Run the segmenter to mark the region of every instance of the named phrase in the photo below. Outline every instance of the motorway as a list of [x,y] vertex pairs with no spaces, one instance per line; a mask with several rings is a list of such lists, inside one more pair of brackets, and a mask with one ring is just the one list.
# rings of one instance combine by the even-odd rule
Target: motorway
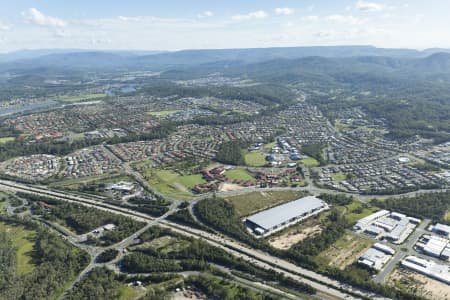
[[214,246],[219,247],[235,257],[239,257],[255,265],[282,273],[289,277],[312,286],[322,293],[331,295],[341,299],[360,299],[351,295],[349,294],[355,294],[373,299],[386,299],[370,292],[364,291],[354,287],[343,284],[338,281],[298,266],[281,259],[248,247],[234,240],[210,233],[169,222],[162,218],[156,219],[144,214],[128,209],[117,207],[113,205],[98,202],[79,195],[75,195],[64,192],[57,192],[44,188],[11,182],[13,181],[0,180],[0,189],[12,192],[21,192],[38,195],[42,195],[64,201],[72,202],[126,216],[130,217],[138,221],[155,224],[168,228],[183,235],[196,238],[200,238]]

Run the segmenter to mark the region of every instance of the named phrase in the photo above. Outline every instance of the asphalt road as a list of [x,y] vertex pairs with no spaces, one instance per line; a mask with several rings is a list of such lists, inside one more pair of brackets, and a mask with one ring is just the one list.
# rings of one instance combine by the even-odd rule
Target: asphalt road
[[87,199],[78,195],[72,195],[69,193],[53,192],[36,186],[30,186],[23,184],[18,184],[10,181],[0,180],[0,189],[8,190],[14,192],[20,191],[35,194],[43,194],[64,201],[79,203],[83,205],[93,207],[114,213],[124,215],[132,218],[138,221],[142,221],[146,222],[153,221],[161,226],[167,227],[186,236],[198,238],[202,238],[207,242],[226,251],[230,254],[241,258],[255,265],[282,273],[296,280],[309,284],[321,292],[343,299],[358,299],[358,297],[351,296],[345,292],[341,292],[339,289],[345,290],[351,292],[374,299],[386,299],[374,294],[340,283],[340,282],[314,272],[297,266],[279,258],[257,251],[231,239],[225,239],[219,235],[213,234],[172,223],[162,219],[158,221],[144,214],[129,209],[125,209]]

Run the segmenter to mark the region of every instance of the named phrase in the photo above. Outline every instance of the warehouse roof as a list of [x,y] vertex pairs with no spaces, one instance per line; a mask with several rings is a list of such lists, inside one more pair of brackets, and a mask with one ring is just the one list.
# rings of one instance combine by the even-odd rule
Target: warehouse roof
[[275,207],[256,214],[251,216],[246,219],[253,223],[266,230],[270,230],[271,228],[302,216],[304,214],[308,214],[314,210],[318,210],[327,206],[326,202],[313,196],[309,196],[281,205]]

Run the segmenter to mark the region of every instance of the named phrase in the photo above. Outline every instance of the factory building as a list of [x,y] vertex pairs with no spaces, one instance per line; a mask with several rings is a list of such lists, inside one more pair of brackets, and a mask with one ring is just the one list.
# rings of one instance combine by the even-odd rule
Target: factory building
[[372,269],[379,270],[381,270],[386,263],[392,258],[392,255],[387,253],[374,247],[373,247],[369,249],[358,259],[358,263],[366,266]]
[[437,234],[442,235],[447,237],[450,236],[450,226],[438,223],[432,227],[432,231]]
[[394,243],[398,244],[404,241],[407,237],[420,222],[420,220],[415,218],[411,218],[403,214],[395,212],[390,212],[386,210],[381,210],[358,221],[353,228],[356,232],[361,232],[372,236],[376,238],[382,238]]
[[450,247],[449,240],[444,238],[428,235],[424,235],[418,242],[416,245],[416,249],[420,251],[429,256],[443,259],[448,260],[450,256]]
[[440,264],[414,256],[407,256],[401,263],[402,266],[437,280],[450,285],[450,268],[448,265]]
[[245,219],[246,226],[252,230],[255,234],[260,236],[269,234],[312,216],[330,208],[325,201],[313,196],[308,196],[303,198],[280,205],[253,215]]

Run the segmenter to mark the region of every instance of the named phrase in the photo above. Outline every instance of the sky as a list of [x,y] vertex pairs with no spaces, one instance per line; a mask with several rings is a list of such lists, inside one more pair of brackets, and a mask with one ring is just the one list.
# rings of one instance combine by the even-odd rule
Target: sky
[[424,49],[437,47],[450,48],[450,0],[254,0],[48,0],[0,0],[0,53],[24,49],[53,49],[57,48],[119,50],[170,50],[193,49],[340,45],[371,45],[379,47]]

